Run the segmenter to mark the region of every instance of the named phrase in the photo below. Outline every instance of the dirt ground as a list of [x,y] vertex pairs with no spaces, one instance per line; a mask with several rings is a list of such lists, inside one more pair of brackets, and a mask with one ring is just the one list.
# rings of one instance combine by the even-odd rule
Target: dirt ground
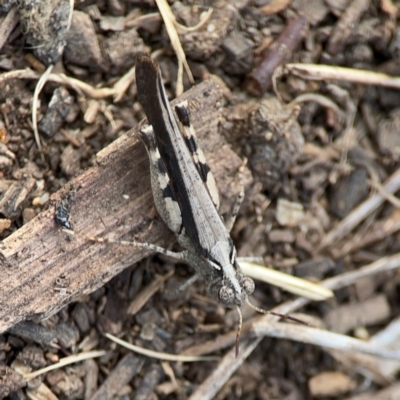
[[[69,1],[2,0],[0,10],[0,398],[21,399],[314,399],[400,399],[400,232],[400,103],[400,49],[399,4],[391,0],[190,0],[165,2],[160,0],[77,0],[71,19]],[[138,101],[134,70],[135,56],[147,52],[158,62],[170,99],[187,98],[191,107],[193,124],[220,191],[222,215],[228,216],[239,190],[239,171],[241,167],[246,196],[231,234],[240,257],[259,257],[261,264],[332,289],[335,297],[309,301],[257,279],[252,302],[257,306],[306,321],[308,325],[261,315],[246,305],[242,310],[243,322],[238,358],[234,356],[238,314],[211,299],[201,281],[177,293],[176,288],[194,274],[190,267],[134,247],[90,241],[89,236],[147,242],[177,250],[178,245],[157,214],[152,199],[147,155],[136,133],[145,116]],[[107,333],[154,353],[141,355],[112,341]],[[34,376],[30,373],[72,357],[71,363]],[[173,356],[211,357],[190,362]],[[73,357],[87,355],[82,362]]]

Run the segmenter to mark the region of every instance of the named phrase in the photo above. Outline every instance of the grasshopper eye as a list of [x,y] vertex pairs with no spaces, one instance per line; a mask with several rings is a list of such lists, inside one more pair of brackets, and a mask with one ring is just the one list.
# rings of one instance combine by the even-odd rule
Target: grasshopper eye
[[234,290],[226,286],[222,286],[218,293],[218,298],[222,304],[229,304],[233,303],[234,297]]
[[251,278],[245,277],[243,280],[243,287],[247,295],[251,295],[253,292],[255,288],[255,284],[253,280]]

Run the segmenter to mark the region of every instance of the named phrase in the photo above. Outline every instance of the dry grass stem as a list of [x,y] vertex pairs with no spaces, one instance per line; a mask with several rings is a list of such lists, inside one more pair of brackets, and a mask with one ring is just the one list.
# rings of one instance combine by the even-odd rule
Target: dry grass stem
[[39,79],[35,88],[32,101],[32,123],[34,134],[35,140],[39,150],[41,149],[41,145],[39,133],[37,123],[37,115],[38,109],[39,95],[45,84],[54,66],[50,64],[49,66]]
[[315,301],[321,301],[326,300],[334,296],[334,294],[331,290],[306,280],[269,268],[255,264],[254,263],[241,261],[240,265],[245,275],[257,280],[265,282],[281,288],[296,295]]
[[343,352],[359,352],[376,356],[388,359],[400,361],[400,351],[388,350],[382,348],[378,348],[374,345],[370,343],[344,335],[320,329],[299,325],[284,323],[272,323],[263,319],[252,324],[252,329],[256,335],[266,336],[292,340],[315,345],[334,350],[339,350]]
[[305,93],[298,96],[287,105],[288,108],[292,107],[297,104],[301,104],[305,102],[315,102],[322,106],[331,110],[336,114],[339,122],[340,123],[346,120],[346,114],[341,110],[335,102],[328,97],[317,93]]
[[[55,83],[64,84],[73,89],[77,91],[79,94],[83,93],[90,97],[94,99],[101,99],[107,97],[113,96],[116,94],[116,90],[113,88],[96,88],[84,82],[77,79],[68,77],[63,74],[50,74],[47,78],[47,80]],[[32,70],[28,68],[23,70],[16,70],[2,74],[0,76],[0,83],[5,82],[12,79],[26,79],[31,80],[40,79],[41,75]]]
[[107,351],[102,350],[96,351],[86,352],[66,357],[62,359],[57,363],[25,375],[24,376],[25,380],[28,381],[37,377],[43,374],[56,369],[62,368],[68,365],[83,361],[89,359],[91,359],[103,356],[107,353],[105,352]]
[[194,26],[190,27],[187,27],[181,24],[176,21],[175,17],[174,16],[173,21],[178,30],[184,32],[193,32],[200,29],[210,18],[213,12],[213,8],[210,7],[206,12],[202,13],[200,22]]
[[165,361],[188,362],[209,361],[215,361],[221,358],[214,356],[200,357],[196,356],[178,355],[153,351],[145,348],[139,347],[124,341],[108,333],[104,335],[109,339],[118,344],[134,352],[148,357],[157,359]]
[[[169,5],[165,0],[156,0],[157,5],[164,21],[167,32],[171,42],[171,44],[178,58],[182,63],[185,69],[191,83],[194,84],[194,79],[187,62],[185,54],[180,41],[179,36],[176,30],[174,23],[175,18]],[[183,91],[183,86],[179,87],[179,89],[177,85],[176,96],[179,96]]]
[[371,71],[325,65],[307,64],[290,63],[285,66],[285,72],[291,73],[304,79],[315,80],[340,80],[350,82],[359,83],[367,85],[374,85],[393,88],[400,89],[400,78],[391,76],[383,73],[379,73]]

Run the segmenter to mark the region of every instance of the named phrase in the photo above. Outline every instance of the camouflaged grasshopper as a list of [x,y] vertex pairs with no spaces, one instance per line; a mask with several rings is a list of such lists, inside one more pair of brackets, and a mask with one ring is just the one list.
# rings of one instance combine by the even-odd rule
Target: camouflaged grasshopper
[[[190,121],[190,111],[186,101],[176,105],[175,110],[182,127],[181,131],[169,104],[159,69],[149,56],[138,56],[136,63],[136,78],[139,101],[143,108],[150,124],[141,130],[140,134],[149,154],[152,190],[156,207],[162,219],[175,234],[179,243],[185,249],[182,253],[160,252],[185,261],[194,268],[197,274],[205,280],[210,295],[224,306],[239,308],[246,303],[255,286],[253,280],[244,276],[237,261],[236,250],[229,233],[235,219],[240,203],[235,207],[230,219],[226,226],[219,212],[219,197],[214,178],[199,147],[195,133]],[[241,203],[243,195],[238,197]]]
[[[187,101],[181,102],[174,108],[181,125],[181,130],[170,106],[162,81],[161,74],[158,67],[148,55],[140,55],[136,61],[136,79],[139,100],[150,124],[140,129],[140,136],[148,152],[150,163],[151,183],[154,201],[159,214],[171,231],[175,233],[178,241],[185,250],[177,253],[149,243],[144,243],[120,241],[115,243],[135,246],[163,254],[191,265],[196,270],[196,276],[202,277],[207,285],[209,294],[218,302],[227,307],[236,308],[240,319],[236,344],[236,351],[238,351],[238,340],[242,322],[240,307],[247,303],[257,311],[286,317],[280,314],[259,309],[249,302],[248,297],[253,293],[255,286],[254,281],[243,274],[238,262],[235,247],[229,233],[233,225],[244,196],[243,189],[239,195],[229,220],[225,223],[219,212],[219,197],[214,178],[207,164],[190,121],[190,112]],[[116,242],[112,240],[91,238],[99,242]]]

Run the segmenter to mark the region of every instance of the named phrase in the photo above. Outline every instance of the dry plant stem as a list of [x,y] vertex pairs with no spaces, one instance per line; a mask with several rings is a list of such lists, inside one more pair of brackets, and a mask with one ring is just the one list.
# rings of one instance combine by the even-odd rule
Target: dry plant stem
[[[395,196],[394,194],[388,193],[385,190],[382,186],[377,177],[377,175],[375,171],[374,173],[371,177],[370,185],[380,193],[388,202],[392,204],[394,208],[400,209],[400,199]],[[369,171],[374,171],[370,166]]]
[[331,66],[326,65],[304,64],[293,63],[291,64],[286,64],[284,72],[291,73],[304,79],[313,80],[339,80],[369,85],[373,85],[400,89],[400,78],[381,73],[365,70]]
[[118,80],[114,85],[115,94],[114,95],[114,102],[117,103],[122,100],[122,98],[125,93],[129,87],[134,81],[135,83],[135,67],[132,67],[129,71]]
[[240,258],[239,262],[243,272],[247,276],[257,280],[263,281],[283,289],[296,295],[308,298],[315,301],[323,301],[334,296],[333,292],[319,285],[283,272],[249,262],[243,261]]
[[[344,237],[373,212],[385,201],[385,197],[378,193],[377,193],[356,207],[348,216],[338,223],[336,227],[326,234],[322,240],[320,245],[318,251],[331,246],[336,242]],[[386,192],[392,194],[400,189],[400,169],[398,169],[387,179],[383,187]]]
[[298,96],[288,104],[289,108],[294,106],[295,104],[299,104],[310,101],[311,102],[315,102],[326,108],[330,109],[336,114],[339,121],[345,121],[346,116],[344,112],[338,107],[336,103],[326,96],[320,94],[314,93],[305,93]]
[[[156,0],[156,3],[159,9],[161,15],[164,21],[167,32],[171,42],[171,44],[179,60],[182,62],[191,83],[194,84],[194,79],[186,59],[186,56],[183,49],[177,32],[175,28],[174,23],[175,18],[169,5],[166,0]],[[182,93],[177,93],[178,96]]]
[[[115,89],[111,88],[96,88],[77,79],[68,77],[63,74],[51,74],[47,77],[47,81],[49,81],[65,85],[75,90],[79,93],[83,93],[90,97],[94,99],[100,99],[111,96],[115,96],[117,94]],[[23,70],[17,70],[5,73],[0,75],[0,83],[6,82],[11,79],[27,79],[32,80],[39,79],[41,75],[32,70],[28,68]]]
[[330,278],[326,280],[321,283],[323,286],[331,289],[336,290],[355,283],[359,279],[372,276],[378,273],[387,272],[396,269],[400,267],[400,253],[397,253],[391,256],[384,257],[372,263],[353,271],[350,271],[342,274],[335,277]]
[[264,319],[260,320],[252,324],[252,329],[256,336],[266,336],[278,338],[287,339],[319,346],[332,350],[339,350],[343,352],[359,352],[380,357],[387,359],[400,361],[400,351],[388,350],[376,347],[370,343],[344,335],[324,330],[298,325],[283,323],[274,323],[272,324]]
[[106,353],[106,351],[102,350],[100,351],[94,351],[81,353],[63,358],[57,363],[53,364],[41,369],[28,374],[24,376],[25,380],[28,381],[48,372],[57,369],[62,368],[68,365],[86,360],[104,356]]
[[283,31],[275,43],[270,48],[267,52],[260,65],[256,69],[251,72],[248,82],[246,84],[246,90],[251,94],[257,96],[261,96],[271,87],[273,74],[276,68],[288,59],[300,43],[308,26],[307,19],[303,16],[299,16],[288,23],[288,26]]
[[[97,154],[96,164],[69,183],[77,188],[70,219],[75,234],[70,237],[54,221],[55,208],[63,195],[63,189],[52,195],[48,208],[0,243],[0,333],[24,319],[41,319],[54,313],[83,294],[89,293],[103,285],[120,271],[149,255],[139,248],[89,242],[86,237],[104,237],[117,240],[132,239],[165,247],[174,242],[173,236],[158,216],[154,206],[150,184],[149,165],[147,154],[134,128]],[[188,99],[192,110],[193,124],[206,157],[225,201],[221,203],[223,213],[227,213],[231,206],[229,199],[236,198],[232,183],[242,160],[229,148],[217,131],[219,115],[215,106],[223,95],[213,80],[208,80],[188,91],[179,100]],[[248,184],[249,172],[246,176]]]
[[[395,378],[400,369],[400,362],[395,360],[385,359],[362,353],[346,353],[334,351],[330,351],[331,355],[340,362],[346,366],[346,368],[357,372],[363,375],[369,379],[381,385],[386,385],[391,382],[395,381]],[[397,350],[400,337],[400,318],[397,318],[369,339],[367,342],[376,348],[380,348],[388,350]]]
[[48,77],[53,69],[54,65],[49,65],[45,72],[43,74],[39,79],[35,88],[34,95],[33,93],[32,108],[32,123],[34,134],[35,139],[38,149],[41,150],[41,145],[38,127],[37,124],[37,112],[38,112],[37,108],[39,97],[39,95],[44,86],[46,82]]
[[191,27],[187,27],[179,23],[174,19],[174,23],[177,29],[182,32],[193,32],[198,30],[207,23],[211,16],[213,12],[213,8],[211,7],[210,7],[205,14],[202,14],[200,22],[194,26]]
[[112,341],[132,351],[145,356],[152,358],[166,361],[183,362],[215,361],[220,359],[216,356],[210,356],[204,357],[187,355],[173,354],[166,353],[154,351],[149,349],[143,348],[124,341],[110,334],[106,333],[105,336]]
[[[235,360],[233,351],[228,352],[222,359],[217,367],[192,395],[189,400],[199,399],[207,400],[213,399],[215,395],[225,384],[230,377],[241,365],[247,357],[257,346],[262,339],[262,335],[254,340],[243,341],[239,348],[239,358]],[[390,257],[385,257],[355,271],[348,272],[321,282],[324,287],[335,290],[349,285],[364,277],[375,275],[377,273],[392,270],[400,267],[400,252]],[[309,303],[308,299],[300,298],[295,300],[284,303],[272,309],[272,311],[285,314],[293,312]],[[275,322],[277,317],[266,316],[261,318],[266,324]],[[236,332],[231,332],[232,339],[228,345],[232,346]],[[248,330],[248,324],[244,324],[243,331]],[[229,342],[225,340],[225,343]]]
[[366,247],[395,233],[400,230],[400,210],[395,209],[385,220],[381,221],[377,221],[373,224],[369,230],[369,233],[361,235],[357,234],[348,241],[346,241],[340,249],[332,249],[332,251],[334,258],[338,258],[362,248]]

